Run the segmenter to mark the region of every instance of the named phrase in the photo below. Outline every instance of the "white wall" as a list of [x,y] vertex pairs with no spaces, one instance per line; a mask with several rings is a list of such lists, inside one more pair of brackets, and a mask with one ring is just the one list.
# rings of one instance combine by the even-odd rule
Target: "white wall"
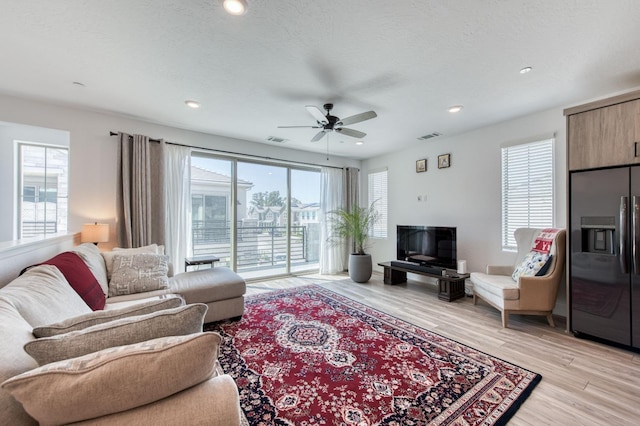
[[[110,131],[144,134],[154,138],[195,146],[302,162],[326,165],[360,167],[359,161],[336,158],[328,162],[325,155],[293,150],[279,147],[190,131],[99,112],[95,112],[47,103],[0,95],[0,121],[69,131],[70,137],[69,231],[79,231],[83,223],[97,221],[111,223],[111,241],[104,247],[115,246],[115,238],[117,143],[115,137],[108,136]],[[3,193],[11,184],[0,180]],[[13,199],[1,198],[0,204],[13,203]],[[0,210],[0,221],[8,220]]]
[[[367,171],[388,167],[389,204],[388,239],[376,240],[370,249],[376,270],[382,270],[376,263],[396,259],[396,225],[457,226],[457,259],[467,259],[468,271],[483,271],[486,265],[508,265],[514,262],[515,254],[501,250],[501,144],[555,134],[555,227],[566,227],[566,156],[565,119],[561,107],[505,122],[464,134],[450,137],[443,136],[417,143],[415,147],[364,161],[362,169],[363,195],[366,199]],[[446,153],[451,153],[451,168],[437,169],[437,156]],[[428,158],[427,173],[415,173],[415,161],[423,158]],[[560,289],[560,300],[564,300],[564,290]],[[423,198],[422,203],[416,200],[420,194]]]

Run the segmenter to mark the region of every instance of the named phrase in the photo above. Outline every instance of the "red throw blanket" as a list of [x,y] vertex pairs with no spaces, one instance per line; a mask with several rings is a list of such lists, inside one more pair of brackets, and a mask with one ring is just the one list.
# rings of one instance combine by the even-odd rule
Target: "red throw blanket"
[[555,237],[560,230],[560,229],[551,228],[547,228],[542,230],[541,232],[536,238],[533,245],[532,250],[538,252],[547,254],[550,252],[551,246]]

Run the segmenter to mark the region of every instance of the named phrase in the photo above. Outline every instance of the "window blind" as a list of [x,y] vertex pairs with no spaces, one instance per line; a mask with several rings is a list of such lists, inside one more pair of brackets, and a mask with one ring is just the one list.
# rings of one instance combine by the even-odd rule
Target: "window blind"
[[387,200],[388,196],[387,189],[387,170],[385,169],[380,171],[370,172],[368,175],[368,207],[375,201],[375,208],[379,214],[378,221],[370,228],[370,237],[377,238],[387,238],[387,228],[388,206]]
[[511,146],[502,148],[502,247],[506,250],[517,250],[517,245],[513,234],[516,229],[522,227],[542,228],[553,227],[554,206],[553,201],[553,138],[541,141]]

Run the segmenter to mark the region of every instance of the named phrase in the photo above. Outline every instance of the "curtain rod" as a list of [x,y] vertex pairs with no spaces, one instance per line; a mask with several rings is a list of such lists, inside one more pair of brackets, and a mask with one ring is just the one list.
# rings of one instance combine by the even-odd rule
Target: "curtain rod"
[[[158,139],[155,139],[149,138],[149,141],[154,142],[158,142],[158,143],[162,140]],[[118,132],[116,132],[110,131],[110,136],[117,136],[118,134]],[[129,135],[130,137],[132,136],[130,135]]]
[[[338,169],[345,169],[345,167],[332,166],[328,165],[324,166],[313,163],[293,161],[270,157],[254,155],[255,154],[246,154],[230,151],[216,149],[210,148],[199,147],[182,144],[174,142],[169,142],[165,141],[166,144],[209,151],[226,154],[255,158],[274,161],[277,161],[302,165],[306,165],[318,167],[326,167]],[[153,139],[149,138],[149,141],[154,142],[161,142],[161,139]],[[110,131],[110,136],[117,136],[118,132]]]

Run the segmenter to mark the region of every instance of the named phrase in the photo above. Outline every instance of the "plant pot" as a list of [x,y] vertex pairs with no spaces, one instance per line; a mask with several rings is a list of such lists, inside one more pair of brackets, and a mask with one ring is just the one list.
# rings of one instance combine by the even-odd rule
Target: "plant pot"
[[349,259],[349,265],[348,270],[350,278],[355,282],[359,283],[363,283],[368,282],[371,277],[372,273],[372,260],[370,254],[359,255],[361,254],[350,254]]

